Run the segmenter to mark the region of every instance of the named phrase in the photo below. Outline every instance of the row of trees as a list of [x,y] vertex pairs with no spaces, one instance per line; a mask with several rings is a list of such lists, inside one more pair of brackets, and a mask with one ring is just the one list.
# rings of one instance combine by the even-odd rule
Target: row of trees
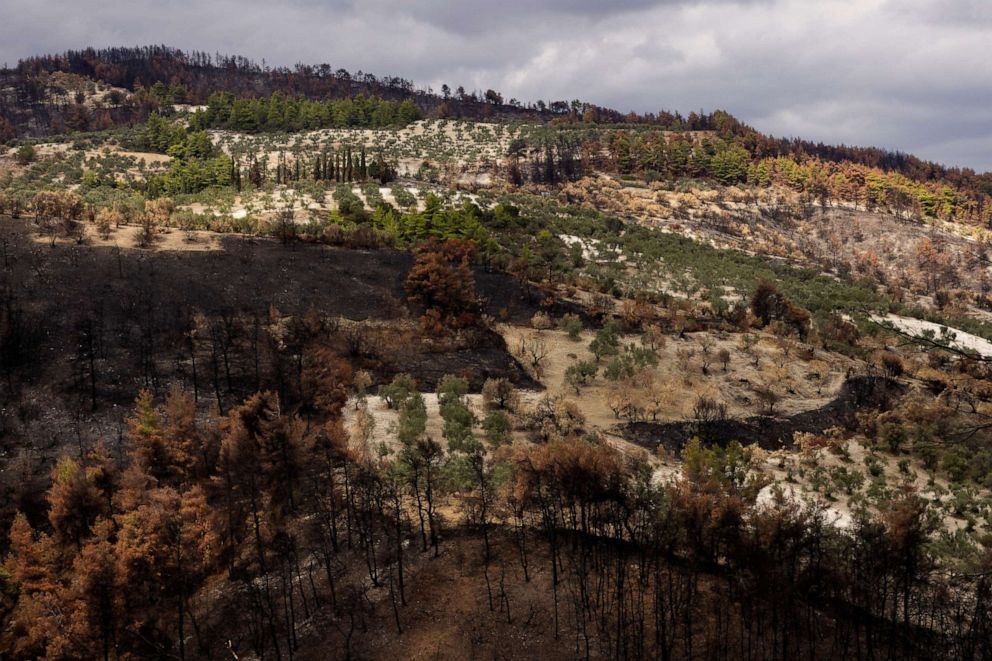
[[[272,179],[277,184],[284,184],[291,181],[304,181],[345,183],[362,182],[373,180],[381,184],[388,184],[396,179],[396,168],[380,154],[369,159],[364,148],[354,150],[348,145],[341,150],[323,150],[311,156],[299,155],[289,160],[280,152]],[[241,181],[240,170],[245,169],[236,162],[231,166],[235,168],[235,184],[240,191]],[[249,158],[248,170],[251,171],[256,161],[253,156]],[[264,181],[266,177],[263,171],[259,171],[260,180]]]
[[[292,68],[266,66],[243,57],[193,51],[186,52],[163,46],[148,46],[135,48],[88,49],[28,58],[19,62],[15,71],[19,83],[29,88],[32,80],[50,72],[70,72],[136,91],[141,100],[151,102],[153,108],[179,103],[204,103],[210,95],[220,91],[242,96],[276,93],[302,95],[309,99],[341,99],[364,95],[398,101],[411,100],[424,111],[443,117],[486,118],[496,109],[502,114],[520,118],[525,117],[566,118],[593,108],[601,121],[623,122],[629,117],[610,109],[596,107],[574,100],[539,101],[525,105],[516,99],[505,100],[500,92],[492,89],[469,91],[459,85],[454,91],[445,83],[438,94],[430,89],[416,89],[412,81],[395,76],[379,76],[366,72],[352,72],[326,64],[314,65],[298,64]],[[694,124],[698,116],[693,112],[689,118]],[[32,98],[41,98],[37,91]]]
[[[582,140],[566,131],[551,130],[529,140],[518,140],[511,144],[506,172],[507,179],[516,186],[526,182],[553,184],[574,180],[598,170],[614,171],[624,175],[636,174],[652,179],[711,178],[727,185],[749,182],[751,155],[741,147],[714,136],[696,137],[691,134],[672,135],[661,131],[611,132],[603,136],[589,135]],[[521,156],[527,156],[527,163],[521,163]]]
[[263,131],[295,131],[327,128],[362,127],[378,128],[407,125],[422,118],[423,114],[419,107],[410,99],[398,102],[363,96],[338,100],[313,101],[300,97],[288,97],[278,91],[267,98],[236,98],[232,94],[219,92],[209,96],[206,110],[197,113],[189,120],[193,128],[220,128],[252,133]]
[[186,127],[157,114],[152,114],[130,141],[133,148],[167,154],[173,158],[168,172],[163,175],[151,175],[146,180],[146,194],[152,197],[162,194],[193,193],[208,187],[234,185],[240,192],[245,181],[258,188],[270,180],[277,184],[303,180],[345,182],[377,180],[381,183],[388,183],[396,178],[396,168],[379,155],[369,159],[364,148],[353,150],[349,145],[340,150],[324,150],[311,156],[301,155],[289,160],[280,152],[274,172],[270,172],[266,156],[261,161],[251,154],[244,163],[241,158],[224,156],[213,144],[206,130],[194,130],[194,126]]
[[710,177],[728,185],[746,181],[751,156],[742,148],[715,137],[694,138],[690,136],[670,136],[662,132],[632,133],[619,132],[611,135],[608,148],[620,174],[651,173],[661,178],[674,179],[685,177]]
[[[527,181],[534,183],[553,185],[558,183],[576,180],[591,172],[595,164],[595,154],[590,153],[573,137],[563,133],[545,135],[532,144],[520,139],[514,140],[509,149],[510,160],[506,167],[506,175],[512,185],[520,185]],[[521,161],[522,157],[527,157],[527,163]]]

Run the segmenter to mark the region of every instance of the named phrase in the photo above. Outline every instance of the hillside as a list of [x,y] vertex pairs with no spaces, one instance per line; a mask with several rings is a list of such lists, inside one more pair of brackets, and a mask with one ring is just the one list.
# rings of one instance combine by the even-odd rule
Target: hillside
[[762,659],[989,658],[992,565],[991,175],[932,164],[904,154],[766,137],[726,113],[629,115],[577,101],[525,104],[488,92],[418,90],[408,81],[307,66],[275,70],[244,60],[150,46],[30,58],[0,78],[0,440],[0,656],[7,658],[565,658]]

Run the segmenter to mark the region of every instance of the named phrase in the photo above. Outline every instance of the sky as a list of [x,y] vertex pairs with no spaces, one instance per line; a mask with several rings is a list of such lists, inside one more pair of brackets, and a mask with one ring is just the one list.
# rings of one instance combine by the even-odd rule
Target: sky
[[419,86],[464,85],[467,90],[492,88],[524,101],[576,98],[625,111],[724,109],[763,132],[835,143],[878,146],[912,153],[941,163],[991,171],[992,163],[992,2],[981,0],[495,0],[484,1],[421,0],[0,0],[0,62],[15,63],[21,57],[89,46],[164,44],[184,49],[242,55],[271,65],[322,64],[411,79]]

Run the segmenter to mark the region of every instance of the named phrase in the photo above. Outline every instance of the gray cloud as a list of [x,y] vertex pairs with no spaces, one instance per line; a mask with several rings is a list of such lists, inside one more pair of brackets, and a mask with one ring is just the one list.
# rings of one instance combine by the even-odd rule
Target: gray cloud
[[910,152],[945,163],[992,171],[992,69],[986,65],[992,34],[992,11],[985,0],[691,0],[568,0],[483,2],[448,0],[293,0],[278,3],[259,0],[97,2],[93,0],[1,0],[0,59],[11,63],[27,55],[87,46],[164,43],[182,48],[242,54],[272,64],[317,63],[407,77],[436,89],[443,83],[481,89],[492,87],[520,100],[579,98],[625,110],[652,111],[724,108],[767,133],[851,144],[871,144]]

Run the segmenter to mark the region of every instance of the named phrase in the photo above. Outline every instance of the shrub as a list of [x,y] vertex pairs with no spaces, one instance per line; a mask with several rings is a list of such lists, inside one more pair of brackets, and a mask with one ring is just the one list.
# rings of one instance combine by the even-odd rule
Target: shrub
[[482,392],[483,406],[488,410],[516,410],[519,405],[519,397],[512,384],[507,378],[488,378],[483,385]]
[[28,143],[18,148],[15,155],[15,158],[18,164],[22,165],[26,165],[34,161],[36,157],[36,151],[34,147]]
[[665,348],[666,342],[665,336],[660,326],[654,324],[650,324],[644,328],[644,332],[641,339],[641,343],[655,351]]
[[645,368],[649,366],[654,367],[658,365],[658,357],[656,351],[648,347],[638,346],[629,343],[625,348],[626,354],[632,362],[636,368],[641,369]]
[[817,325],[823,348],[832,349],[841,346],[855,346],[860,338],[860,332],[857,326],[837,314],[830,314],[818,319]]
[[736,441],[732,441],[724,448],[717,446],[704,448],[698,438],[693,438],[682,451],[682,472],[691,484],[703,487],[716,486],[727,492],[753,498],[761,487],[761,482],[754,472],[755,457],[751,447],[744,448]]
[[442,377],[438,385],[437,390],[438,398],[441,405],[451,401],[460,400],[468,393],[469,387],[467,380],[463,378],[454,376],[449,374]]
[[492,444],[497,446],[507,443],[510,439],[511,426],[509,416],[504,412],[500,410],[495,410],[489,412],[482,422],[481,425],[486,435],[487,440]]
[[948,475],[949,479],[953,482],[958,482],[962,481],[967,477],[971,467],[971,459],[970,452],[962,446],[955,446],[946,452],[943,457],[941,463],[942,468]]
[[778,289],[775,285],[767,281],[760,281],[751,297],[751,312],[766,326],[775,320],[780,321],[796,332],[804,341],[809,330],[810,316],[808,312],[798,307],[783,294]]
[[706,396],[699,396],[693,406],[692,415],[694,420],[705,423],[710,423],[722,421],[727,419],[728,413],[726,404]]
[[589,350],[594,354],[597,360],[605,356],[618,354],[619,348],[619,330],[614,322],[609,322],[599,330],[589,346]]
[[594,378],[598,371],[598,367],[593,362],[587,361],[581,361],[571,365],[566,369],[564,377],[565,383],[575,389],[577,396],[580,392],[580,388],[586,385]]
[[900,425],[892,425],[886,425],[882,431],[882,436],[891,453],[898,453],[909,438],[905,428]]
[[856,469],[849,470],[843,466],[839,466],[831,469],[830,474],[835,486],[846,494],[851,495],[861,487],[865,481],[865,477],[863,473]]
[[571,313],[568,313],[561,318],[559,322],[559,328],[567,333],[570,340],[575,341],[580,341],[580,334],[584,329],[584,324],[579,316]]
[[402,208],[410,208],[416,204],[416,197],[405,188],[401,186],[396,185],[391,188],[392,195],[398,206]]
[[540,330],[545,330],[553,328],[554,324],[552,320],[548,314],[542,311],[539,311],[533,315],[531,319],[531,324],[533,328]]
[[877,478],[883,475],[883,466],[877,457],[873,455],[868,455],[864,458],[864,462],[871,476]]
[[760,415],[773,416],[775,413],[775,408],[781,398],[770,386],[765,385],[761,385],[755,388],[755,394],[758,401]]
[[893,352],[889,351],[881,351],[876,356],[876,362],[885,372],[888,377],[893,378],[903,375],[904,367],[901,358]]
[[413,378],[408,374],[402,373],[395,376],[393,380],[390,384],[380,386],[378,393],[384,400],[389,408],[394,409],[400,409],[406,401],[416,390],[416,383]]
[[405,444],[410,444],[422,436],[426,428],[427,415],[425,402],[420,392],[414,392],[408,395],[400,407],[400,416],[398,426],[398,439]]
[[721,348],[717,354],[717,360],[723,365],[723,369],[726,373],[731,358],[730,351],[725,348]]
[[633,377],[636,372],[635,363],[629,355],[625,354],[613,358],[606,367],[604,371],[604,375],[608,380],[615,381]]
[[575,434],[580,431],[585,423],[585,417],[574,403],[561,397],[544,397],[536,405],[530,416],[529,423],[540,439],[545,441],[566,438]]

